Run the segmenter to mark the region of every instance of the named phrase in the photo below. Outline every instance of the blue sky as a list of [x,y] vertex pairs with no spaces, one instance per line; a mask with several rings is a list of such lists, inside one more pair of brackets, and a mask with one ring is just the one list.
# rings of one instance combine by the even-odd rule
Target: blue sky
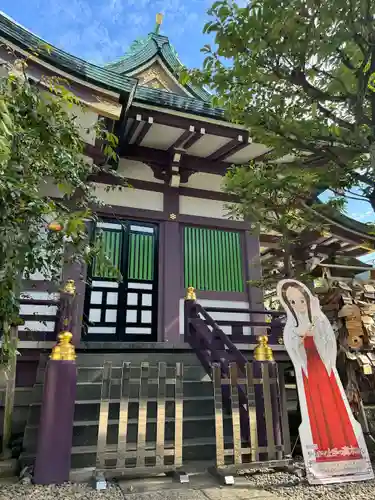
[[[214,0],[70,0],[66,1],[56,0],[0,0],[0,9],[28,29],[48,42],[68,52],[97,64],[102,64],[113,60],[123,55],[134,39],[147,35],[154,28],[156,12],[163,12],[164,18],[161,33],[167,35],[176,49],[182,62],[190,67],[199,66],[203,59],[200,49],[205,43],[210,43],[210,37],[202,34],[202,28],[209,17],[206,12]],[[352,217],[362,222],[374,221],[373,211],[367,202],[349,200],[346,212]],[[247,0],[237,0],[237,3],[245,3]]]
[[52,44],[73,54],[99,64],[113,60],[123,55],[127,48],[134,39],[148,34],[154,28],[156,12],[165,14],[161,32],[170,37],[182,61],[190,67],[199,64],[203,58],[200,49],[204,44],[209,42],[208,36],[202,36],[203,25],[208,19],[206,12],[214,0],[66,0],[0,0],[0,9],[25,27]]

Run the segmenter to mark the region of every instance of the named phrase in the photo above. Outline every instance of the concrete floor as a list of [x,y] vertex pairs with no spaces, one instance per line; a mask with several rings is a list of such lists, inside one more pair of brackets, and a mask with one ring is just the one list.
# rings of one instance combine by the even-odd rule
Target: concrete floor
[[189,484],[180,484],[171,478],[160,477],[151,479],[129,480],[119,481],[119,485],[123,492],[126,500],[222,500],[230,498],[232,500],[248,500],[252,499],[263,500],[277,500],[278,497],[264,490],[257,489],[251,486],[245,477],[236,477],[234,486],[221,486],[216,478],[209,474],[204,474],[189,474],[190,479]]

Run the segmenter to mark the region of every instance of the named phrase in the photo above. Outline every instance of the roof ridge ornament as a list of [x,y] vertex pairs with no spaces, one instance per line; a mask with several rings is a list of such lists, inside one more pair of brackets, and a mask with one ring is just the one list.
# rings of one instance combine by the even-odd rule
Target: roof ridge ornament
[[157,34],[159,34],[161,25],[163,21],[163,17],[164,17],[162,13],[157,13],[156,16],[156,24],[154,29],[154,33]]

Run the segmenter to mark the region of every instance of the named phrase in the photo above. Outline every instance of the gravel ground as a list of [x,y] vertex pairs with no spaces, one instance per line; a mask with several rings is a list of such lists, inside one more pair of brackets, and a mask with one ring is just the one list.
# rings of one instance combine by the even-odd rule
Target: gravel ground
[[124,495],[118,486],[111,486],[107,490],[101,491],[95,491],[91,485],[83,484],[68,484],[60,486],[25,485],[18,483],[14,484],[0,484],[0,500],[75,500],[124,500]]
[[320,499],[331,500],[375,500],[375,480],[360,482],[347,483],[339,485],[309,485],[306,480],[300,479],[293,474],[282,472],[261,471],[256,474],[247,476],[248,481],[252,485],[270,492],[284,499],[303,500],[316,500]]
[[[290,473],[284,472],[274,472],[267,469],[250,474],[246,474],[246,479],[250,485],[260,490],[262,489],[274,494],[281,499],[306,500],[375,500],[375,480],[370,481],[337,485],[312,486],[308,485],[305,479],[301,479]],[[116,485],[110,485],[108,489],[103,491],[97,491],[89,484],[68,484],[60,486],[42,486],[17,483],[13,484],[0,484],[0,500],[125,500],[128,496]],[[159,499],[158,492],[150,492],[151,496]],[[138,495],[130,495],[130,498],[138,498]],[[251,499],[251,489],[249,489],[249,500]],[[167,496],[164,490],[163,498]]]

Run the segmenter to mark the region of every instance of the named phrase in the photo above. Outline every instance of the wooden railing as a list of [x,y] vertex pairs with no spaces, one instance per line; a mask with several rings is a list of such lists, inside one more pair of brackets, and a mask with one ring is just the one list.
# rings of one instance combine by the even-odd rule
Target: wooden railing
[[[275,345],[279,344],[282,337],[285,320],[285,313],[281,311],[265,310],[261,310],[238,308],[217,307],[211,306],[204,306],[204,309],[220,328],[225,331],[228,330],[227,334],[234,343],[248,343],[257,336],[262,335],[267,335],[269,340],[269,345]],[[224,314],[232,317],[229,319],[218,319],[214,316],[222,317]],[[249,319],[237,319],[236,316],[241,317],[247,316]],[[247,335],[244,331],[248,331]]]
[[23,281],[23,290],[20,297],[20,316],[25,323],[18,328],[18,337],[20,341],[55,341],[58,331],[57,326],[57,322],[59,314],[60,298],[60,292],[57,285],[51,282],[34,280],[36,281]]
[[[185,339],[190,345],[209,376],[213,379],[213,363],[220,365],[221,375],[225,378],[229,378],[230,364],[234,362],[240,372],[239,375],[244,379],[248,360],[237,347],[229,336],[224,333],[221,327],[233,323],[229,321],[215,321],[208,312],[233,313],[233,309],[210,307],[205,308],[197,302],[194,288],[189,288],[185,303]],[[237,389],[238,393],[241,436],[243,442],[249,443],[251,439],[248,406],[248,399],[243,387],[239,385]],[[264,335],[269,331],[276,328],[279,336],[282,326],[282,322],[279,318],[274,324],[265,321],[240,321],[241,326],[263,329],[257,335]],[[232,399],[229,385],[224,384],[221,389],[226,412],[231,413],[231,403]],[[283,317],[283,313],[274,311],[246,311],[252,315],[271,315],[277,318]],[[245,341],[250,342],[248,334]]]

